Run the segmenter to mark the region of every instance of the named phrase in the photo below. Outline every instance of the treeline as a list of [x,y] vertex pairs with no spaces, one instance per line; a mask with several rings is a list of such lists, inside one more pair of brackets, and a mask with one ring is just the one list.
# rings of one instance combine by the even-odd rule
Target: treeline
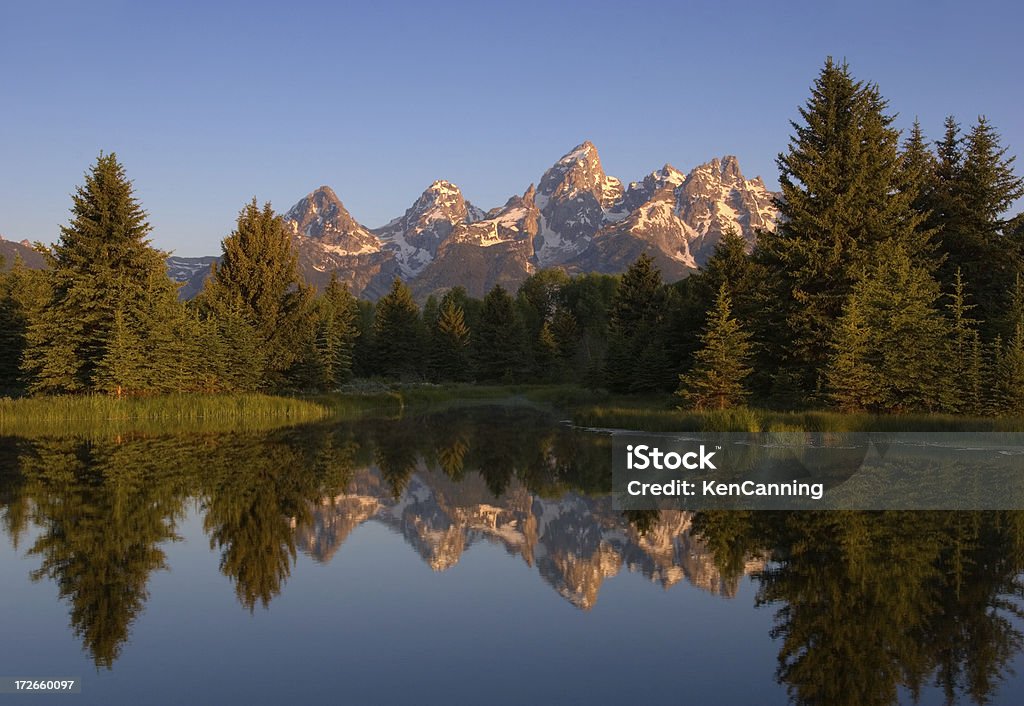
[[0,387],[16,394],[105,392],[117,395],[174,391],[333,390],[355,376],[407,380],[501,382],[573,382],[617,392],[675,391],[688,407],[723,408],[748,402],[774,407],[832,406],[849,412],[939,411],[968,414],[1024,415],[1024,217],[1003,217],[1024,191],[996,131],[983,116],[965,133],[951,116],[940,141],[930,144],[917,123],[903,141],[876,86],[854,79],[846,65],[826,61],[779,163],[781,219],[775,232],[761,232],[752,249],[736,232],[725,235],[701,273],[668,285],[646,255],[621,276],[574,275],[555,269],[536,272],[513,293],[496,286],[480,301],[457,287],[420,305],[399,279],[379,302],[357,301],[336,278],[319,295],[301,279],[287,228],[269,205],[247,204],[203,290],[193,302],[179,302],[160,253],[147,240],[150,227],[115,156],[101,156],[74,197],[72,216],[42,273],[17,265],[0,280]]

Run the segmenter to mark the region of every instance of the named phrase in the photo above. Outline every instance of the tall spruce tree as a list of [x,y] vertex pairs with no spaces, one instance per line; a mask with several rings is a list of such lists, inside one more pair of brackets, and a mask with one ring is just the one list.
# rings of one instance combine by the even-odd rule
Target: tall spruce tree
[[650,390],[664,387],[668,364],[662,325],[665,309],[666,293],[659,270],[650,256],[644,253],[629,267],[620,280],[610,307],[605,379],[608,388],[621,392]]
[[377,302],[373,327],[375,350],[375,365],[377,372],[390,377],[406,378],[417,377],[423,373],[423,332],[419,309],[408,286],[396,277],[389,292]]
[[130,340],[134,354],[150,369],[135,378],[142,389],[160,389],[153,365],[166,353],[153,342],[166,317],[178,314],[177,287],[167,276],[164,254],[149,246],[150,225],[115,154],[101,155],[73,196],[71,219],[48,257],[49,301],[29,326],[22,367],[33,393],[67,393],[95,391],[104,387],[97,377],[102,360]]
[[977,307],[969,302],[969,297],[960,269],[955,272],[954,286],[947,309],[950,326],[952,352],[950,360],[951,366],[949,383],[955,395],[957,412],[978,415],[983,414],[982,388],[983,380],[983,372],[980,361],[980,335],[977,329],[977,322],[971,315],[971,311]]
[[875,412],[947,411],[956,407],[956,394],[950,383],[950,326],[938,309],[939,287],[924,265],[915,262],[902,244],[893,242],[878,247],[876,260],[868,267],[853,289],[830,342],[831,354],[826,374],[831,399],[844,409],[866,409]]
[[30,323],[39,316],[50,297],[47,272],[39,270],[33,270],[26,267],[20,256],[16,256],[13,266],[9,271],[0,272],[0,394],[21,394],[25,388],[21,370],[23,356],[27,343],[27,335]]
[[961,270],[967,285],[967,292],[978,308],[978,315],[983,333],[989,337],[997,333],[1011,336],[1016,323],[1006,317],[1009,294],[1016,276],[1024,270],[1019,244],[1007,227],[1008,222],[1003,217],[1010,205],[1024,194],[1024,181],[1013,173],[1014,159],[1000,143],[1000,136],[982,115],[967,136],[961,136],[959,126],[953,117],[947,118],[944,137],[937,145],[938,158],[933,192],[930,201],[930,224],[937,229],[940,247],[946,258],[938,275],[947,291],[955,286],[955,273]]
[[749,393],[744,383],[753,371],[749,364],[751,349],[750,336],[732,316],[727,283],[722,282],[714,307],[708,312],[707,321],[701,339],[701,348],[696,352],[694,365],[688,373],[678,375],[679,387],[676,393],[697,409],[723,409],[741,404]]
[[992,395],[990,412],[1000,415],[1016,417],[1024,416],[1024,322],[1019,322],[1005,347],[1001,348],[993,366]]
[[860,298],[851,296],[841,317],[834,329],[832,345],[833,352],[825,371],[829,400],[842,411],[852,413],[876,409],[881,401],[881,386],[878,356],[874,343],[875,336],[864,315]]
[[[284,376],[301,354],[303,333],[308,330],[313,290],[303,285],[298,270],[297,257],[281,217],[275,214],[269,202],[259,207],[255,198],[239,212],[235,230],[222,241],[222,255],[220,261],[214,265],[198,298],[200,308],[208,315],[233,319],[230,326],[237,329],[246,323],[253,327],[258,344],[264,351],[264,378],[260,386],[278,386],[284,383]],[[249,336],[238,329],[240,335]]]
[[898,241],[920,261],[931,261],[933,254],[921,215],[912,206],[915,196],[904,189],[903,162],[899,150],[899,133],[876,86],[854,80],[846,63],[836,64],[829,58],[816,80],[806,106],[800,109],[801,122],[792,122],[794,132],[787,151],[778,157],[782,194],[777,203],[781,216],[776,232],[762,234],[754,257],[770,273],[762,284],[764,314],[758,331],[768,362],[777,370],[776,381],[784,381],[796,397],[810,397],[818,390],[821,373],[830,356],[831,331],[863,266],[875,257],[874,250],[881,242]]
[[525,348],[525,335],[512,298],[501,285],[495,285],[484,298],[479,321],[472,334],[474,367],[478,379],[482,381],[501,381],[510,382],[518,378],[524,369],[523,360]]
[[355,342],[359,334],[357,326],[358,309],[355,298],[351,294],[347,285],[340,283],[336,273],[332,273],[329,283],[323,292],[313,303],[304,338],[302,353],[289,372],[289,380],[292,385],[301,389],[333,390],[350,379],[352,372]]
[[456,297],[449,292],[441,300],[437,319],[431,333],[431,349],[430,354],[432,373],[435,378],[444,381],[465,381],[469,373],[469,360],[468,355],[471,333],[465,321],[465,314]]

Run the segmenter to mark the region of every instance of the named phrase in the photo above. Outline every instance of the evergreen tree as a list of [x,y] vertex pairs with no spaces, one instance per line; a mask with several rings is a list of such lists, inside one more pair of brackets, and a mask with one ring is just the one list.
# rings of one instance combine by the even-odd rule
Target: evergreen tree
[[177,308],[176,285],[167,277],[164,254],[151,247],[147,237],[150,231],[145,213],[132,193],[132,187],[115,155],[101,155],[73,197],[72,216],[49,257],[50,300],[29,327],[22,364],[31,392],[65,393],[98,390],[97,370],[114,342],[118,312],[123,318],[125,328],[135,331],[134,343],[140,357],[160,353],[148,344],[161,318]]
[[938,276],[948,290],[955,286],[955,273],[960,269],[967,283],[967,291],[977,306],[983,332],[989,335],[998,333],[1012,334],[1016,323],[1007,321],[1005,314],[1008,304],[1008,294],[1016,277],[1023,269],[1018,244],[1008,231],[1003,215],[1012,203],[1024,194],[1024,181],[1013,173],[1013,157],[1008,157],[993,126],[982,116],[966,137],[961,139],[958,125],[952,117],[947,118],[945,136],[938,146],[939,157],[932,206],[931,222],[938,230],[941,249],[946,258]]
[[201,309],[209,315],[239,317],[252,326],[265,353],[264,385],[276,386],[283,383],[285,373],[295,362],[303,349],[302,339],[310,324],[312,291],[302,283],[298,271],[297,257],[281,217],[275,214],[269,202],[260,208],[255,198],[240,211],[235,230],[222,241],[222,257],[213,267],[204,287],[198,298]]
[[1001,415],[1016,417],[1024,416],[1024,322],[1018,322],[1013,335],[999,356],[994,367],[994,412]]
[[621,392],[659,389],[666,366],[662,324],[666,295],[660,272],[649,255],[643,253],[623,274],[611,304],[608,327],[608,348],[605,371],[606,384],[612,390]]
[[356,302],[347,285],[339,282],[336,273],[332,273],[331,281],[319,300],[319,337],[324,343],[319,347],[325,363],[325,380],[328,387],[332,389],[348,381],[352,374],[355,342],[359,333],[357,325],[358,309]]
[[[0,394],[16,394],[24,390],[21,368],[30,322],[37,318],[50,298],[47,275],[44,271],[27,269],[20,256],[16,256],[13,266],[8,272],[0,272]],[[2,258],[0,258],[0,270],[2,270]]]
[[495,285],[484,298],[479,322],[473,332],[472,338],[474,365],[478,379],[482,381],[511,381],[517,378],[523,366],[523,359],[525,336],[511,297],[500,285]]
[[134,330],[126,323],[124,313],[119,310],[115,312],[115,322],[105,354],[98,364],[96,375],[96,386],[99,391],[107,392],[120,397],[125,394],[136,393],[146,388],[146,376],[144,370],[145,361],[142,354],[142,347]]
[[880,243],[896,240],[923,263],[933,258],[922,216],[911,207],[915,196],[904,190],[903,162],[898,147],[899,134],[876,86],[854,80],[846,64],[834,64],[830,57],[815,82],[810,99],[800,111],[802,123],[792,122],[794,133],[787,152],[778,157],[782,195],[776,204],[782,215],[776,232],[761,234],[754,258],[766,268],[759,333],[768,360],[797,396],[810,397],[818,389],[819,375],[831,355],[832,324],[838,319],[856,279]]
[[694,366],[688,373],[679,375],[679,388],[676,393],[697,409],[723,409],[741,404],[748,394],[744,382],[752,371],[748,364],[751,348],[748,334],[732,316],[727,283],[722,283],[714,308],[708,313],[706,326],[701,337],[702,347],[696,353]]
[[981,398],[982,372],[979,358],[980,344],[980,336],[976,328],[977,323],[969,314],[976,306],[968,303],[969,296],[959,268],[955,273],[954,288],[947,308],[949,315],[952,338],[951,375],[950,384],[957,398],[956,411],[969,414],[981,414],[984,409]]
[[866,321],[859,298],[851,297],[835,329],[833,344],[833,354],[826,369],[826,379],[829,390],[829,399],[843,412],[859,412],[876,408],[880,401],[881,383],[873,342],[873,333]]
[[877,260],[867,269],[854,288],[831,342],[832,355],[826,376],[832,399],[845,409],[864,408],[878,412],[931,411],[948,410],[956,406],[955,392],[950,385],[949,324],[935,307],[940,295],[937,284],[922,264],[916,264],[900,243],[890,243],[879,247]]
[[908,137],[904,142],[901,161],[902,180],[900,190],[910,196],[912,208],[928,220],[935,180],[936,159],[929,147],[922,130],[919,121],[915,119]]
[[440,304],[439,313],[432,332],[431,355],[431,365],[435,378],[445,381],[463,381],[467,379],[469,370],[468,350],[470,342],[470,331],[465,322],[464,310],[450,291],[443,298]]
[[562,297],[562,289],[569,281],[569,276],[561,269],[544,269],[528,277],[519,288],[516,300],[528,341],[529,361],[529,371],[536,380],[548,380],[559,379],[559,374],[563,372],[557,344],[552,327],[555,318],[564,308]]
[[422,334],[420,312],[407,285],[396,277],[389,292],[377,302],[373,327],[377,370],[387,376],[404,378],[417,376],[422,373]]

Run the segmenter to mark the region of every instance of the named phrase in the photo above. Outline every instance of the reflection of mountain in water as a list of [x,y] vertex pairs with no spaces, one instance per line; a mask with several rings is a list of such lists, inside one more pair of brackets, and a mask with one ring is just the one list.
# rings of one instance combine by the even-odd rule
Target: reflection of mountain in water
[[[725,579],[715,567],[714,558],[699,538],[690,534],[692,513],[664,510],[644,534],[638,531],[613,510],[610,496],[594,498],[568,493],[557,499],[540,497],[515,479],[497,500],[481,476],[473,472],[456,483],[441,473],[421,469],[411,477],[397,500],[376,471],[368,468],[355,472],[347,493],[326,499],[312,509],[310,522],[297,524],[298,546],[319,562],[329,562],[355,528],[368,521],[380,522],[400,534],[436,572],[455,566],[465,551],[476,542],[489,541],[536,568],[543,579],[571,603],[585,610],[594,606],[604,579],[617,575],[623,568],[639,573],[666,588],[685,580],[710,593],[731,597],[736,594],[738,578]],[[764,563],[753,559],[747,563],[747,571],[759,570]]]

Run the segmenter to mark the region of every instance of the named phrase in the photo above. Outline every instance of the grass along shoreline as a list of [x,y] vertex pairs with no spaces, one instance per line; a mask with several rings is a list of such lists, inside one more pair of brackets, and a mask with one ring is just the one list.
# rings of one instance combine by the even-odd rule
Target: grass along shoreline
[[677,409],[673,395],[614,395],[570,385],[475,385],[389,384],[361,381],[337,392],[306,397],[257,394],[215,395],[192,394],[118,398],[104,395],[65,396],[0,399],[0,435],[34,435],[60,433],[99,433],[127,431],[170,432],[253,430],[362,417],[397,418],[408,412],[432,412],[457,407],[493,404],[526,404],[551,409],[581,427],[659,432],[691,431],[800,432],[921,431],[1024,431],[1024,418],[979,418],[932,414],[885,415],[853,414],[817,410],[784,412],[757,408],[741,408],[701,412]]
[[119,398],[105,395],[49,396],[0,400],[0,434],[30,436],[48,433],[75,432],[91,433],[125,431],[219,431],[263,429],[322,420],[331,414],[328,408],[311,400],[256,394],[222,395],[194,395],[190,394]]

